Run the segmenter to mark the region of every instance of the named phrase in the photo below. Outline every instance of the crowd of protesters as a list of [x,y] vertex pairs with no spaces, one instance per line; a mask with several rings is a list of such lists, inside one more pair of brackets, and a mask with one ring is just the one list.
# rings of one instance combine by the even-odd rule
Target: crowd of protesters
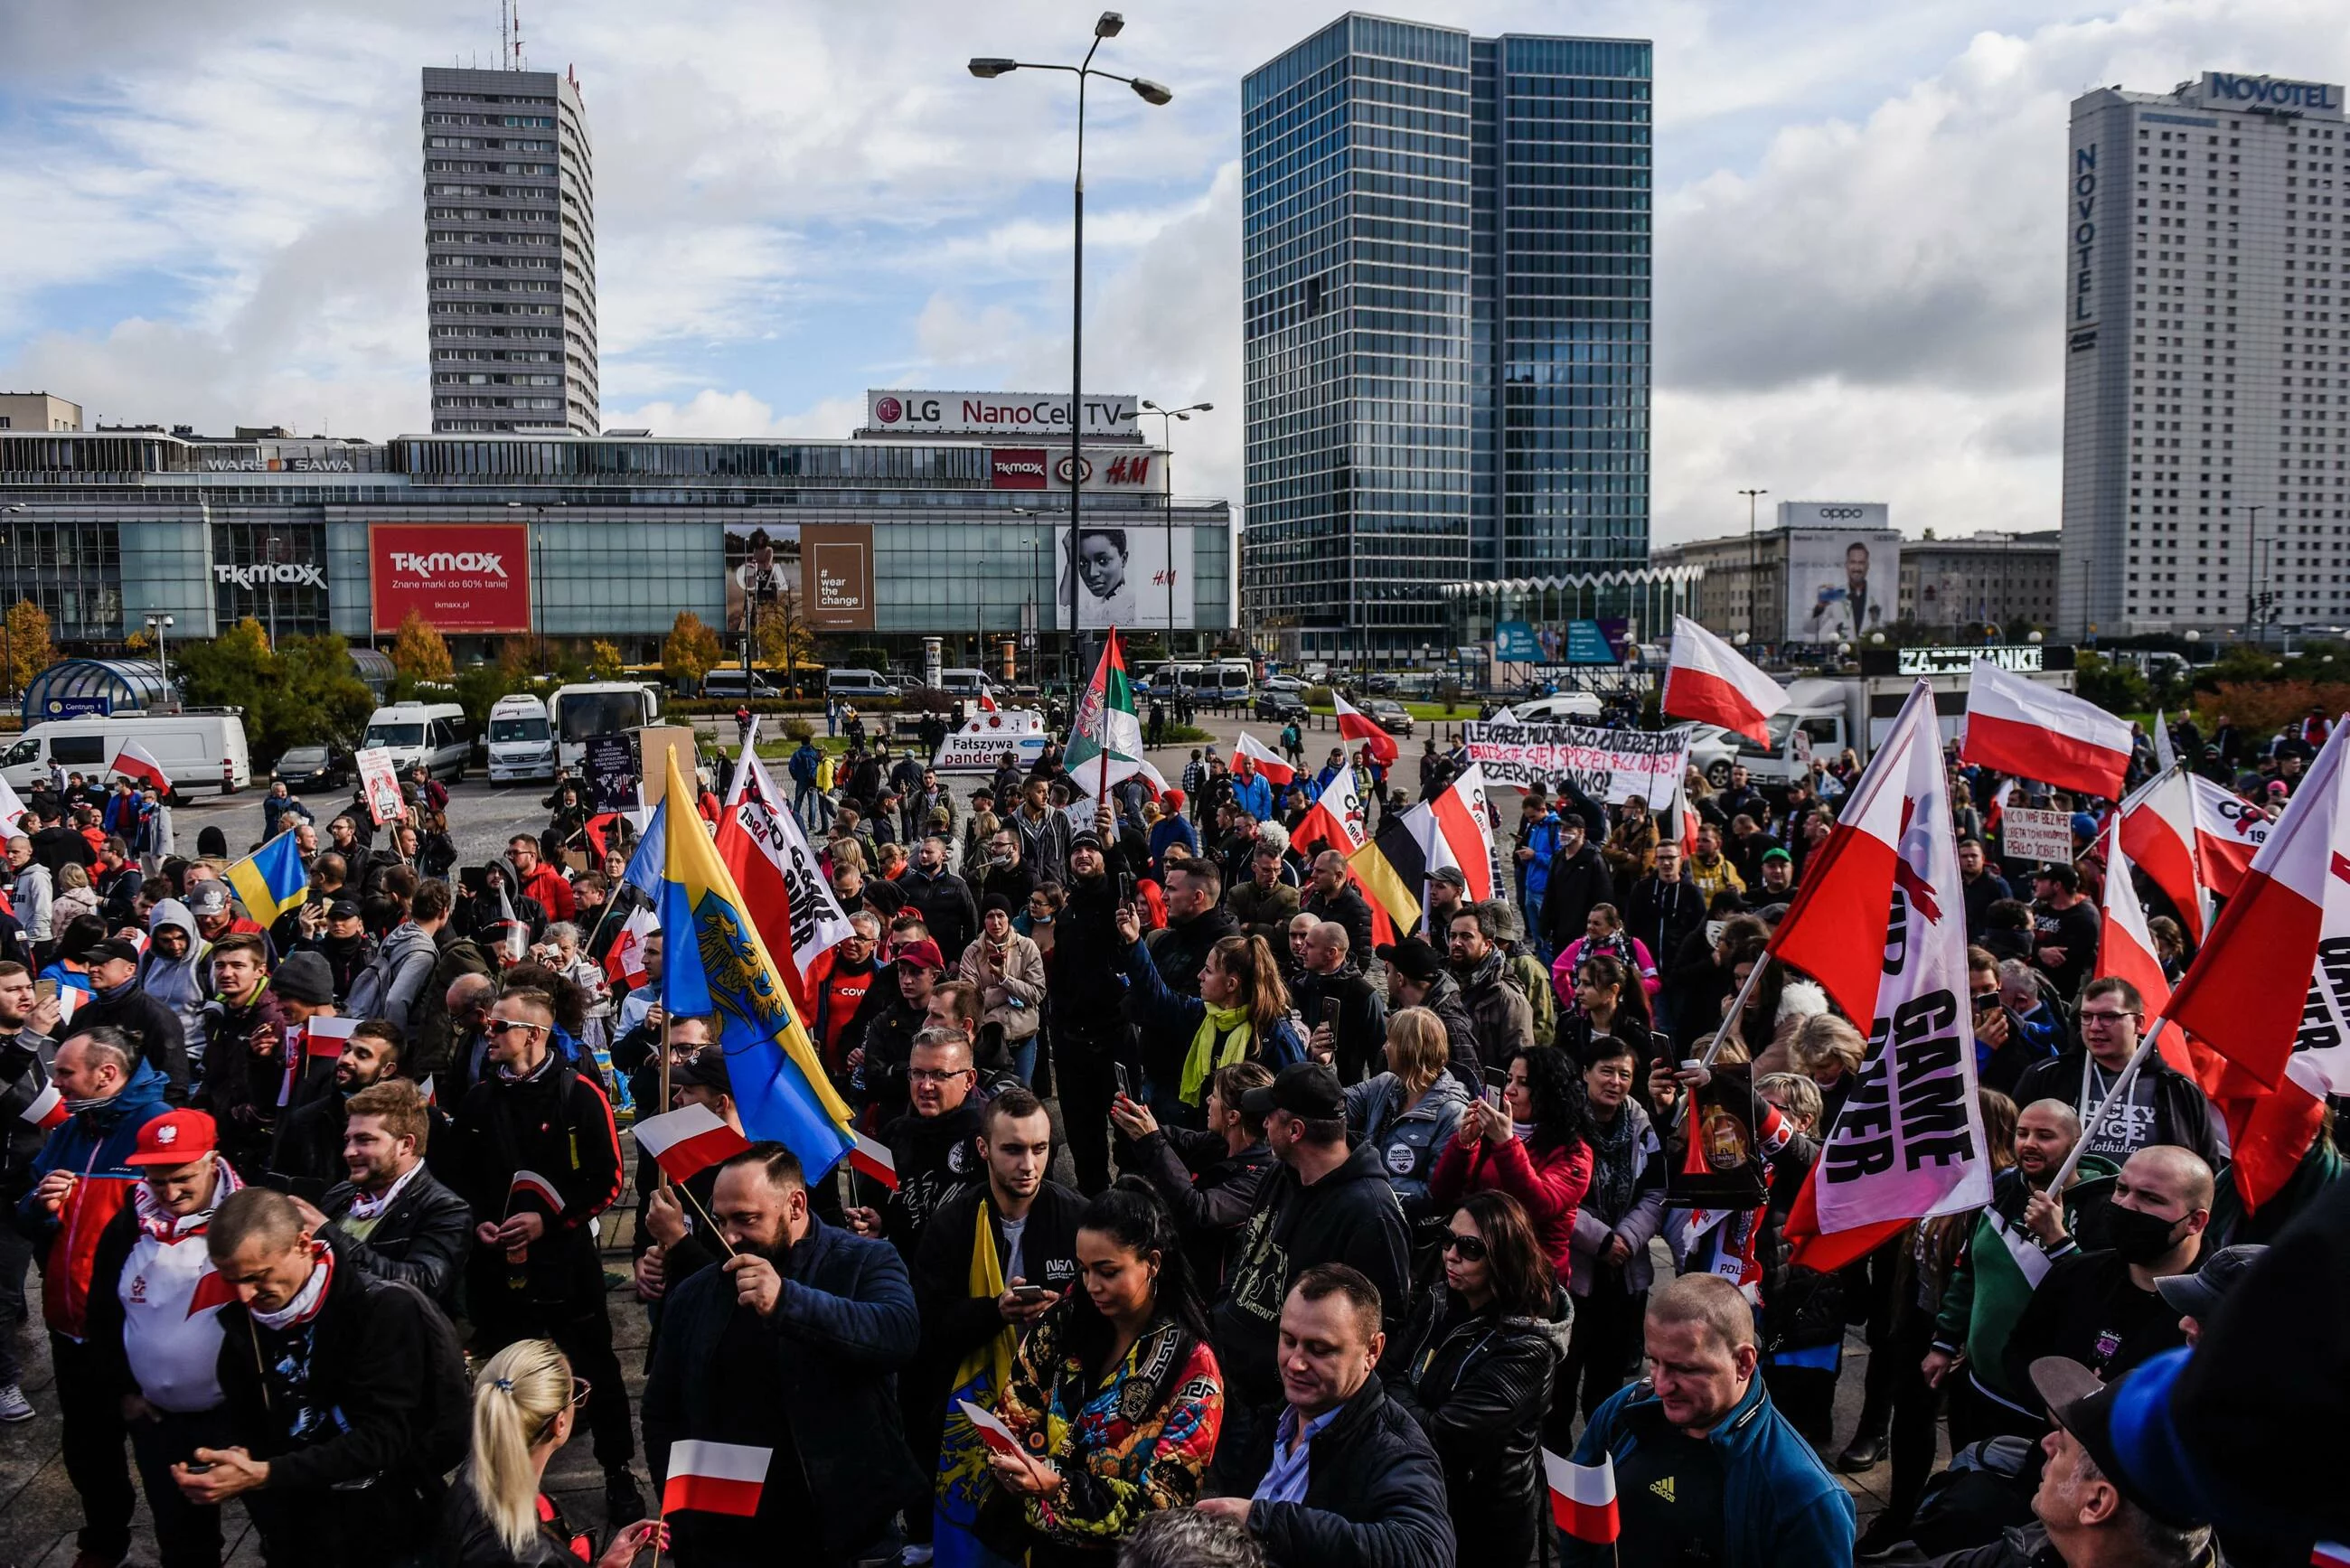
[[[2208,1523],[2100,1467],[2098,1385],[2179,1346],[2343,1167],[2324,1133],[2286,1193],[2251,1216],[2228,1199],[2226,1133],[2191,1080],[2150,1059],[2121,1112],[2083,1131],[2147,1021],[2131,985],[2096,971],[2095,801],[2048,801],[2086,818],[2076,861],[2016,865],[1974,811],[1998,783],[1951,762],[1983,1105],[1998,1179],[1986,1209],[1921,1221],[1834,1276],[1789,1262],[1787,1208],[1867,1061],[1867,1031],[1766,951],[1858,769],[1848,753],[1786,788],[1691,778],[1695,834],[1633,800],[1535,788],[1496,830],[1490,899],[1448,867],[1409,929],[1390,929],[1337,854],[1305,846],[1314,774],[1278,801],[1253,766],[1196,754],[1177,789],[1122,784],[1097,804],[1064,772],[1060,749],[954,789],[913,750],[868,749],[853,713],[849,750],[793,753],[794,804],[850,929],[805,975],[815,1053],[895,1176],[813,1175],[772,1141],[672,1185],[623,1150],[629,1120],[694,1105],[743,1131],[716,1020],[664,1011],[658,934],[630,967],[607,961],[632,908],[624,845],[593,843],[558,784],[550,825],[485,867],[453,866],[443,793],[411,785],[409,818],[380,827],[357,805],[317,836],[307,806],[273,791],[265,826],[301,836],[308,896],[265,927],[234,893],[225,843],[179,857],[132,794],[70,779],[40,794],[14,839],[0,929],[0,1097],[15,1230],[0,1252],[8,1293],[36,1263],[68,1475],[83,1505],[77,1568],[123,1563],[142,1492],[166,1568],[220,1561],[223,1504],[239,1499],[271,1563],[621,1563],[665,1547],[680,1563],[2217,1563]],[[754,1506],[648,1514],[683,1443],[766,1450]],[[1614,1468],[1621,1539],[1596,1548],[1554,1527],[1544,1452]],[[1710,1243],[1685,1235],[1691,1139],[1726,1115],[1756,1137],[1712,1168],[1739,1207]],[[577,1428],[604,1474],[603,1533],[573,1530],[541,1482]],[[2289,794],[2314,742],[2299,726],[2249,766],[2252,805]],[[1864,1537],[1836,1475],[1890,1464],[1889,1506]],[[614,1323],[638,1312],[650,1329],[644,1394],[632,1410]],[[1367,749],[1327,758],[1383,809],[1402,802]],[[0,1421],[30,1418],[11,1335],[0,1333]],[[2306,1561],[2306,1539],[2230,1541],[2233,1562]],[[1426,797],[1458,768],[1430,742],[1418,771]],[[1856,1428],[1833,1431],[1842,1376],[1862,1384]],[[603,1254],[624,1229],[632,1261],[615,1290]]]

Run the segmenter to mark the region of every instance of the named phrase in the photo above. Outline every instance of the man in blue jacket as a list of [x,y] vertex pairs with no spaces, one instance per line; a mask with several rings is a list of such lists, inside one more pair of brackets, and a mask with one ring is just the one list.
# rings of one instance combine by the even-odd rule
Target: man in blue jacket
[[1850,1499],[1793,1427],[1774,1409],[1756,1369],[1759,1357],[1752,1309],[1732,1282],[1711,1273],[1679,1277],[1650,1295],[1644,1325],[1649,1377],[1614,1395],[1593,1415],[1572,1457],[1577,1465],[1593,1466],[1608,1457],[1614,1467],[1620,1536],[1617,1545],[1594,1546],[1560,1534],[1566,1568],[1596,1568],[1623,1560],[1716,1563],[1730,1568],[1770,1568],[1782,1564],[1835,1564],[1853,1562],[1855,1511]]

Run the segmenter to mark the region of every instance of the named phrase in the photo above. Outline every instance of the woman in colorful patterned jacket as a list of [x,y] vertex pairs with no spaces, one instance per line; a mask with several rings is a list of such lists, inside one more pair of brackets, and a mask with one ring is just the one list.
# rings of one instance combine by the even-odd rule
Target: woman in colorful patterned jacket
[[990,1461],[998,1493],[985,1511],[980,1533],[995,1548],[1036,1568],[1112,1563],[1123,1540],[1154,1512],[1192,1504],[1218,1439],[1224,1404],[1221,1370],[1208,1341],[1206,1317],[1170,1213],[1141,1180],[1129,1176],[1093,1199],[1080,1219],[1076,1244],[1083,1289],[1072,1291],[1031,1330],[995,1411],[1021,1444],[1019,1453],[996,1453]]

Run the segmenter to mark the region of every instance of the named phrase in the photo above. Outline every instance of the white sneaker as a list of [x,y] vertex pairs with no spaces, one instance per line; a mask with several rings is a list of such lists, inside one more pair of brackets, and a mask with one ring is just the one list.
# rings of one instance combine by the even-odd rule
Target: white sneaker
[[933,1547],[927,1543],[910,1543],[901,1550],[898,1561],[900,1568],[925,1568],[932,1562]]
[[19,1423],[32,1419],[36,1414],[35,1408],[24,1396],[16,1384],[0,1385],[0,1422]]

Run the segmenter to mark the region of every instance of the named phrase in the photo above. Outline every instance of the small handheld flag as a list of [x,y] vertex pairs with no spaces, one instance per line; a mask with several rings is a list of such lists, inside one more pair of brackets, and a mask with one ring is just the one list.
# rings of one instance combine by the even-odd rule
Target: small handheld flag
[[856,1141],[847,1158],[854,1169],[894,1191],[899,1189],[899,1180],[895,1171],[893,1156],[887,1147],[861,1134],[855,1134]]
[[996,1414],[967,1399],[959,1399],[957,1403],[962,1413],[973,1428],[981,1441],[991,1449],[1008,1454],[1019,1454],[1023,1450],[1018,1438]]
[[162,794],[170,794],[173,784],[160,762],[135,741],[125,741],[112,763],[112,771],[152,785]]
[[1555,1522],[1573,1539],[1588,1544],[1602,1545],[1616,1542],[1620,1531],[1612,1457],[1603,1454],[1597,1466],[1579,1465],[1544,1449],[1543,1457]]
[[663,1515],[689,1510],[745,1517],[756,1515],[773,1449],[687,1438],[671,1445],[661,1507]]
[[512,1210],[516,1200],[526,1196],[537,1199],[550,1213],[560,1216],[565,1209],[565,1203],[560,1191],[548,1178],[531,1170],[522,1169],[515,1172],[511,1181],[508,1198],[508,1210]]
[[1339,732],[1344,741],[1367,747],[1373,758],[1383,767],[1393,767],[1399,760],[1399,749],[1395,738],[1387,732],[1377,721],[1355,709],[1345,698],[1333,693],[1334,711]]
[[638,1121],[634,1128],[639,1149],[651,1156],[671,1180],[681,1183],[703,1169],[750,1149],[750,1142],[704,1105],[689,1105],[680,1109]]
[[336,1059],[341,1055],[347,1043],[356,1032],[360,1020],[329,1016],[314,1016],[305,1025],[305,1054],[311,1059]]
[[19,1112],[21,1119],[45,1131],[53,1130],[69,1119],[70,1113],[60,1091],[53,1082]]

